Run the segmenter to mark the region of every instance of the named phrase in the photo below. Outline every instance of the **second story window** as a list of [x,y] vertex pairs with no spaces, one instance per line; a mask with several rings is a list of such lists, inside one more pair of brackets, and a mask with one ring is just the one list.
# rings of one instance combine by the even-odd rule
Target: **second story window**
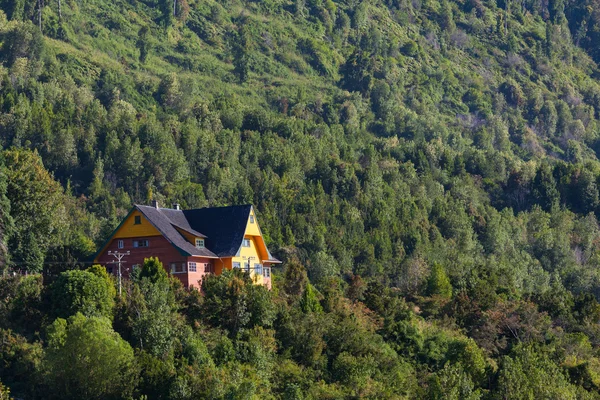
[[254,215],[250,215],[250,223],[254,224],[255,220]]
[[171,269],[171,273],[182,273],[186,272],[186,263],[171,263],[170,265]]
[[241,268],[241,263],[239,262],[233,262],[232,266],[234,267],[232,268],[239,268],[237,269]]
[[243,242],[243,247],[251,247],[250,240],[251,239],[244,239]]
[[134,248],[149,247],[149,241],[147,240],[134,240],[133,242],[133,246]]
[[188,271],[191,272],[197,272],[197,264],[194,262],[190,262],[188,265]]
[[141,224],[141,216],[137,215],[139,216],[135,216],[134,219],[134,224],[136,225]]
[[118,240],[118,247],[119,249],[123,249],[124,247],[124,241],[122,240]]
[[263,268],[261,264],[254,264],[254,273],[257,275],[262,275],[263,273]]
[[204,239],[199,239],[198,237],[195,241],[195,246],[200,249],[205,247],[205,243]]

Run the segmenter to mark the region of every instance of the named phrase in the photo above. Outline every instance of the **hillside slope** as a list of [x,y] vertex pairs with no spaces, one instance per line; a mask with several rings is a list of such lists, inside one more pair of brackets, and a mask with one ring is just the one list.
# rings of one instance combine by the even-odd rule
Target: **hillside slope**
[[[130,1],[71,0],[47,1],[1,0],[0,140],[4,150],[0,189],[3,241],[0,253],[9,268],[55,275],[83,264],[134,203],[181,203],[183,208],[254,203],[270,247],[279,258],[305,269],[315,288],[308,290],[326,310],[326,321],[348,317],[348,307],[364,307],[365,331],[384,341],[397,363],[387,371],[431,383],[425,394],[408,384],[399,388],[372,372],[365,372],[370,392],[351,392],[355,382],[344,373],[380,353],[353,348],[352,361],[330,340],[339,325],[331,322],[329,333],[311,331],[337,350],[307,362],[284,333],[294,324],[280,315],[275,327],[281,357],[309,370],[298,394],[311,381],[343,386],[344,396],[438,396],[452,392],[459,398],[526,396],[540,389],[532,378],[522,394],[508,393],[512,379],[535,364],[558,385],[547,398],[596,396],[599,388],[600,254],[600,161],[600,54],[596,46],[600,24],[600,4],[591,0],[538,2],[402,0]],[[451,346],[476,348],[476,362]],[[351,299],[341,305],[332,300],[343,291]],[[295,312],[307,314],[306,307],[289,301]],[[135,346],[125,327],[114,327]],[[308,332],[309,316],[297,323]],[[369,385],[376,381],[386,388],[379,392]],[[283,292],[272,296],[285,303]],[[277,388],[276,398],[289,389]]]

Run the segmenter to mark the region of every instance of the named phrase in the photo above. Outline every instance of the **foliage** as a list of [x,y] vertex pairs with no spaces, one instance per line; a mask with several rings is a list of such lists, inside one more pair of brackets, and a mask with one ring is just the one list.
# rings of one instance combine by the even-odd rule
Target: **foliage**
[[50,391],[45,398],[56,398],[75,399],[83,397],[92,399],[117,398],[124,398],[131,394],[136,384],[137,372],[132,348],[113,331],[109,320],[101,317],[86,317],[78,313],[66,320],[60,318],[55,320],[48,328],[48,346],[46,358],[44,362],[45,374]]
[[115,291],[111,280],[106,276],[98,276],[96,273],[88,271],[73,270],[62,272],[52,285],[51,291],[52,309],[54,316],[62,318],[67,318],[78,313],[80,313],[87,317],[101,317],[112,318]]
[[[3,148],[0,169],[0,379],[17,398],[75,397],[74,388],[93,372],[50,345],[44,328],[77,332],[96,330],[120,350],[131,379],[104,397],[191,398],[595,398],[600,387],[598,354],[600,309],[600,162],[599,4],[597,0],[532,2],[346,0],[226,1],[0,1],[0,142]],[[84,266],[134,204],[154,200],[187,208],[253,203],[270,251],[284,262],[284,271],[274,268],[273,291],[255,285],[240,270],[204,279],[203,293],[185,291],[168,276],[160,259],[152,258],[126,282],[117,300],[113,282],[103,270]],[[58,366],[74,370],[79,382],[67,382]],[[132,360],[119,336],[135,349]],[[78,323],[53,322],[58,315]],[[102,354],[103,368],[114,364]]]

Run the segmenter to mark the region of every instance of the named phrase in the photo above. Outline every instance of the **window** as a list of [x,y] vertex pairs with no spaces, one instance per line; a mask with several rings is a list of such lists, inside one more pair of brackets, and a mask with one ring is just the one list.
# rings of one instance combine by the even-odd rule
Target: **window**
[[191,272],[197,272],[197,266],[195,262],[190,262],[189,265],[188,271]]
[[141,224],[141,216],[137,215],[138,216],[134,216],[134,224],[136,225]]
[[186,271],[186,263],[170,263],[171,273],[175,274],[178,273],[185,273]]
[[196,248],[203,248],[205,247],[205,243],[204,239],[200,239],[198,237],[195,241],[195,244]]
[[204,263],[204,272],[207,273],[212,273],[214,272],[213,268],[213,264],[209,263]]
[[250,272],[250,263],[249,261],[244,263],[244,271],[248,273]]
[[113,274],[113,267],[107,267],[107,270],[108,274]]
[[124,241],[122,240],[118,240],[118,247],[119,249],[123,249],[124,247]]
[[250,223],[252,223],[252,225],[255,221],[254,215],[250,215]]
[[149,241],[147,240],[137,240],[133,241],[133,246],[134,248],[143,247],[149,247]]
[[269,267],[265,267],[263,270],[263,276],[266,278],[270,278],[271,276],[271,268]]
[[239,268],[237,269],[241,268],[241,263],[239,262],[233,262],[232,266],[234,267],[232,268]]
[[254,264],[254,273],[257,275],[262,275],[263,271],[262,273],[263,267],[262,269],[262,264]]
[[250,240],[251,239],[244,239],[243,242],[243,247],[251,247]]

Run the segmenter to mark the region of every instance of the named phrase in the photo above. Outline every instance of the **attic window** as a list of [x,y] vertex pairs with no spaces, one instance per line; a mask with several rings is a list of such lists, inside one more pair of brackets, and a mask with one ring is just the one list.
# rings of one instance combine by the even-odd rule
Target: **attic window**
[[252,225],[255,221],[254,215],[250,215],[250,223],[252,223]]
[[141,224],[141,216],[137,215],[138,216],[134,216],[134,224],[136,225]]
[[205,243],[204,239],[202,239],[196,238],[195,243],[196,248],[200,249],[205,247]]
[[244,239],[243,242],[243,247],[251,247],[250,240],[251,239]]

